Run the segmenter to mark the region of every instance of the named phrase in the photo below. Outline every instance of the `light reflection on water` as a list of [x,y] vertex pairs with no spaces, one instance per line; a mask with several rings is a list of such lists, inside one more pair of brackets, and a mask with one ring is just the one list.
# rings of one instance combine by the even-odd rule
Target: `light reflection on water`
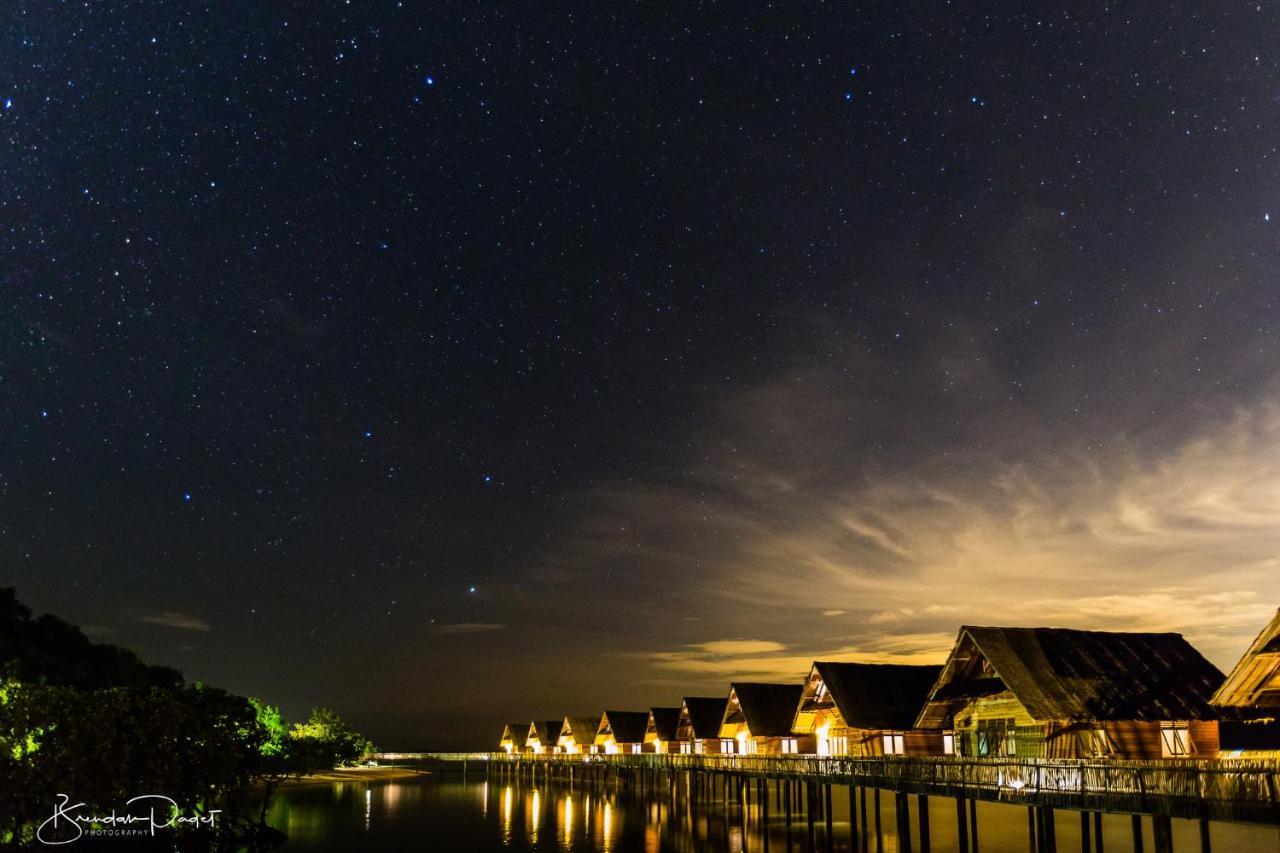
[[[425,776],[394,782],[356,782],[286,787],[279,792],[268,819],[291,837],[284,850],[307,851],[390,850],[464,850],[484,852],[553,851],[568,853],[692,853],[696,851],[769,852],[809,850],[809,827],[804,813],[796,808],[789,829],[778,793],[771,785],[767,813],[756,800],[754,787],[747,805],[725,800],[721,789],[712,800],[691,801],[681,789],[674,798],[666,784],[650,790],[612,786],[477,779]],[[1028,850],[1027,809],[1012,805],[979,803],[977,812],[983,853]],[[1213,823],[1213,849],[1250,853],[1280,850],[1280,830],[1269,827]],[[830,847],[827,842],[825,817],[815,816],[813,850],[851,851],[848,789],[833,785]],[[955,803],[936,796],[928,801],[932,853],[957,853]],[[880,796],[882,853],[900,853],[893,795]],[[1059,810],[1056,823],[1059,850],[1080,849],[1078,813]],[[1108,848],[1132,849],[1129,817],[1118,815],[1103,819]],[[1174,820],[1175,850],[1199,850],[1198,827],[1194,822]],[[910,811],[912,851],[921,851],[918,805],[913,796]],[[1154,849],[1149,819],[1146,823],[1146,849]],[[874,797],[868,797],[870,823],[874,826]],[[868,849],[878,849],[872,834]]]

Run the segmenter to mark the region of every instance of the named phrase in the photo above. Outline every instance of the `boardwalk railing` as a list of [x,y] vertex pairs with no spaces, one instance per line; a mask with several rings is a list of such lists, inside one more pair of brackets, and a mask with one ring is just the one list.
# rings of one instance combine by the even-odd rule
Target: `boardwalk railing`
[[937,756],[852,757],[654,754],[598,755],[475,753],[401,753],[378,756],[390,761],[485,763],[489,767],[564,771],[576,767],[585,776],[594,770],[714,773],[752,777],[854,785],[898,792],[1000,801],[1082,810],[1280,823],[1280,761],[1232,760],[1093,761],[1062,759],[983,759]]

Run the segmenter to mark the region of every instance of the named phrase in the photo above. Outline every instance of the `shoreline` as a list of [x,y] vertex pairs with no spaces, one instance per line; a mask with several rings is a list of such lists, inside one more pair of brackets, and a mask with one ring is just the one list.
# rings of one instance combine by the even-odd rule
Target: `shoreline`
[[391,781],[430,775],[428,771],[402,767],[353,767],[349,768],[338,768],[285,781],[280,784],[279,788],[312,784],[342,782],[372,782]]

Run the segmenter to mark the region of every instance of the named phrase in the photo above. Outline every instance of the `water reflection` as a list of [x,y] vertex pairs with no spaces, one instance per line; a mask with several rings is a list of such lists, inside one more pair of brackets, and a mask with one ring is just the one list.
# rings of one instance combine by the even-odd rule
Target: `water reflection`
[[[325,851],[421,849],[516,853],[557,850],[584,853],[692,853],[699,850],[744,853],[795,851],[861,851],[860,837],[853,829],[848,788],[832,786],[829,836],[825,796],[815,800],[812,822],[806,812],[803,791],[770,784],[766,790],[753,783],[739,790],[683,777],[675,783],[619,785],[518,780],[422,776],[395,782],[295,786],[283,788],[273,806],[269,820],[291,837],[284,850]],[[905,819],[912,838],[900,837],[894,795],[868,792],[865,824],[855,797],[856,826],[866,828],[866,851],[924,851],[918,801],[912,796]],[[977,811],[983,853],[1029,849],[1025,807],[980,802]],[[1277,833],[1274,828],[1216,823],[1212,825],[1214,849],[1274,853]],[[931,853],[958,853],[955,801],[935,796],[927,802]],[[1059,850],[1080,849],[1078,814],[1059,810],[1056,823]],[[1106,816],[1103,823],[1108,846],[1129,850],[1133,839],[1127,816]],[[1191,821],[1174,821],[1175,849],[1199,849],[1198,827]],[[1147,849],[1154,849],[1147,820]]]

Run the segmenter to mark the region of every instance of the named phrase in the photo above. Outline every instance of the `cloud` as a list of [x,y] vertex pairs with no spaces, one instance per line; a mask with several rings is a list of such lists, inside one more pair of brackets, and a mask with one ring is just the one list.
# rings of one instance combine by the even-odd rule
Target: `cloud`
[[[1034,408],[988,398],[1002,383],[997,369],[968,375],[969,403],[937,403],[938,410],[887,412],[874,402],[878,378],[843,392],[843,372],[804,367],[718,402],[694,445],[693,461],[678,471],[597,486],[584,503],[591,509],[550,560],[564,572],[562,583],[589,586],[598,567],[608,565],[619,579],[612,594],[627,602],[657,600],[668,632],[680,626],[670,647],[644,655],[655,670],[730,677],[799,670],[816,656],[880,656],[923,661],[946,651],[961,623],[1181,632],[1220,667],[1230,667],[1280,602],[1280,408],[1267,395],[1248,405],[1204,406],[1137,431],[1128,425],[1133,413],[1060,423]],[[629,605],[601,608],[646,644],[653,645],[653,621],[640,612],[628,626]],[[706,636],[767,636],[773,640],[699,640]],[[933,430],[933,420],[945,417],[965,427]],[[814,612],[843,619],[816,621]]]
[[508,625],[500,623],[452,623],[433,626],[432,633],[443,635],[457,635],[483,633],[502,631],[506,630]]
[[138,621],[149,624],[181,630],[204,632],[211,631],[211,626],[204,620],[194,616],[178,612],[168,611],[159,614],[140,616]]

